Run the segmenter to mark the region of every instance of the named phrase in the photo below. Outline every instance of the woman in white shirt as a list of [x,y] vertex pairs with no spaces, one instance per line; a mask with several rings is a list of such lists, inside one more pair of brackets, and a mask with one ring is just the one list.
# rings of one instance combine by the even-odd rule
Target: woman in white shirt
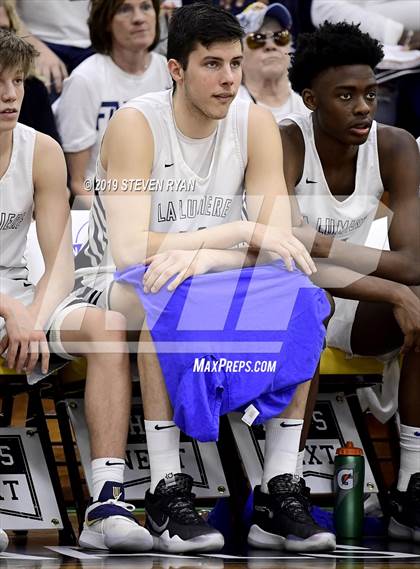
[[78,66],[64,83],[62,95],[55,105],[56,119],[68,165],[71,180],[70,187],[74,195],[81,195],[85,206],[90,206],[90,197],[85,188],[91,189],[100,142],[107,125],[114,112],[125,102],[133,97],[171,87],[172,83],[166,65],[166,58],[152,51],[159,38],[159,26],[158,22],[159,0],[93,0],[88,21],[92,43],[97,53]]

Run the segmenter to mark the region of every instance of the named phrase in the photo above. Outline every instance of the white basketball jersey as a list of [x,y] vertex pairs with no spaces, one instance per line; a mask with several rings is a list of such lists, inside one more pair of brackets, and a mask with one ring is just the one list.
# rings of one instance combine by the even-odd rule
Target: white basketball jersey
[[[193,231],[241,219],[241,214],[244,174],[247,161],[247,148],[246,143],[249,102],[233,102],[225,119],[218,121],[213,150],[207,174],[203,177],[198,175],[197,170],[188,158],[188,138],[182,135],[183,144],[181,149],[180,137],[175,124],[172,105],[172,90],[139,97],[128,102],[125,106],[135,108],[144,114],[152,131],[154,142],[154,161],[150,181],[157,186],[153,190],[150,227],[151,231],[168,232]],[[192,153],[197,141],[189,139]],[[212,145],[213,140],[209,136],[208,145]]]
[[329,189],[315,144],[312,117],[307,117],[300,115],[292,115],[287,117],[297,124],[302,131],[305,147],[305,153],[303,173],[301,179],[295,188],[296,195],[300,210],[306,222],[321,233],[359,244],[364,244],[375,216],[378,205],[384,190],[381,178],[377,144],[377,123],[373,122],[367,141],[359,147],[357,158],[355,186],[354,191],[348,196],[335,197]]
[[24,286],[31,287],[27,282],[28,270],[26,265],[25,252],[27,236],[32,217],[34,188],[32,172],[33,158],[36,136],[36,130],[18,123],[13,131],[13,149],[8,169],[0,180],[0,292],[18,297],[20,289],[24,290]]
[[[194,144],[202,142],[182,136],[182,143],[174,119],[172,104],[172,91],[162,91],[141,96],[128,102],[123,106],[136,109],[144,114],[150,126],[154,141],[154,159],[150,179],[146,181],[124,181],[126,193],[150,191],[152,200],[149,230],[159,232],[177,232],[194,231],[241,219],[244,187],[244,176],[247,163],[247,132],[249,101],[234,100],[226,117],[217,122],[216,134],[207,139],[208,149],[201,147],[204,163],[200,160],[200,177],[190,159],[197,154]],[[91,210],[88,244],[76,261],[78,275],[91,273],[88,269],[101,264],[102,272],[112,272],[113,264],[108,247],[105,212],[100,191]],[[97,186],[101,187],[101,180],[105,180],[106,174],[98,159],[97,170]],[[93,283],[91,279],[83,279],[83,284],[99,289],[104,285],[100,279]],[[142,183],[145,187],[134,187],[132,183]],[[191,142],[191,152],[187,149]]]

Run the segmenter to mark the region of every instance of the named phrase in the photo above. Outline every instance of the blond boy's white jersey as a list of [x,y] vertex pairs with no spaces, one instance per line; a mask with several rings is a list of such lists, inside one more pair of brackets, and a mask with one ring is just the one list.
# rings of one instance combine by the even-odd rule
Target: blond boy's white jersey
[[0,292],[29,303],[33,293],[33,288],[28,281],[28,271],[25,254],[27,235],[32,218],[33,208],[34,190],[32,170],[36,135],[36,130],[18,123],[13,131],[13,145],[10,161],[6,171],[0,180]]

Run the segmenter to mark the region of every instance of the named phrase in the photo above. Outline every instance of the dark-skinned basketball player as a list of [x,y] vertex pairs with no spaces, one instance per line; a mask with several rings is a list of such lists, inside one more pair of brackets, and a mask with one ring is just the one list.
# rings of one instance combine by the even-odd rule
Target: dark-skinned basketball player
[[[418,193],[420,182],[420,163],[416,142],[409,133],[397,128],[378,124],[373,120],[378,102],[374,69],[383,56],[381,45],[354,25],[325,23],[315,33],[302,35],[297,46],[290,74],[293,89],[301,94],[305,103],[313,112],[309,118],[294,115],[281,125],[286,183],[290,192],[296,196],[296,236],[303,241],[317,260],[318,271],[314,280],[335,296],[336,309],[328,329],[328,344],[351,354],[374,356],[403,352],[399,394],[401,460],[397,489],[392,494],[389,533],[392,537],[420,541],[420,294],[420,201]],[[389,196],[388,224],[389,252],[371,248],[364,244],[374,219],[383,216],[384,207],[380,201],[384,192]]]

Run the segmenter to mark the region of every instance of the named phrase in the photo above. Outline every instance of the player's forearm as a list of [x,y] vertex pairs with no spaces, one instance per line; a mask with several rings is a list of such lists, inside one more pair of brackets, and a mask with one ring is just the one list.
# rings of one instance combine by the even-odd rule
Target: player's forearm
[[15,301],[13,298],[8,295],[1,293],[0,294],[0,316],[4,318],[5,319],[7,319],[13,310],[13,304]]
[[236,221],[201,230],[181,233],[161,233],[148,231],[142,233],[137,241],[122,236],[120,232],[116,233],[114,240],[111,232],[110,239],[113,257],[118,270],[134,265],[144,263],[147,258],[153,255],[173,250],[191,250],[210,249],[227,250],[243,242],[247,242],[248,235],[247,222],[243,221]]
[[273,262],[275,256],[271,252],[260,250],[250,249],[246,247],[226,251],[220,250],[213,251],[214,255],[214,266],[211,268],[215,271],[221,271],[238,268],[249,267],[261,264],[267,264]]
[[73,205],[73,209],[90,209],[92,205],[93,199],[92,193],[88,192],[85,187],[84,180],[75,180],[71,179],[70,188],[71,193],[74,198]]
[[70,187],[71,192],[73,196],[78,197],[82,196],[83,197],[91,199],[91,193],[86,190],[84,180],[83,178],[77,179],[72,178],[71,180]]
[[[232,268],[240,266],[240,257],[235,257],[235,253],[229,250],[240,244],[251,244],[257,226],[261,228],[264,224],[241,220],[191,232],[173,233],[161,233],[148,231],[142,232],[140,236],[134,239],[120,231],[111,232],[110,241],[113,257],[118,270],[122,270],[130,266],[144,263],[147,258],[157,254],[173,250],[190,250],[213,249],[227,252],[226,258],[226,268]],[[256,248],[256,252],[249,253],[244,259],[248,266],[255,263],[255,259],[258,255],[259,262],[271,262],[274,257],[267,251],[259,256],[259,252],[264,250]]]
[[90,209],[92,204],[93,188],[94,185],[92,180],[85,181],[91,154],[91,147],[83,151],[65,154],[67,164],[70,177],[70,190],[75,199],[74,203],[74,207],[78,209]]
[[199,248],[226,250],[231,248],[243,242],[249,242],[248,234],[249,232],[247,226],[248,222],[244,221],[236,221],[230,223],[222,224],[217,226],[196,231],[177,233],[149,233],[151,238],[149,242],[151,248],[156,252],[162,252],[166,250],[182,249],[191,250],[201,249]]
[[[210,249],[214,249],[227,251],[240,244],[251,244],[257,227],[269,227],[264,224],[251,221],[242,220],[219,225],[214,227],[192,232],[176,233],[159,233],[149,232],[148,250],[152,251],[149,255],[169,250],[182,249],[187,250]],[[248,258],[248,262],[263,249],[259,249]],[[268,252],[262,253],[265,259],[271,258]]]
[[90,147],[84,150],[77,152],[66,152],[65,156],[70,178],[70,184],[71,190],[74,195],[89,195],[89,194],[85,186],[85,181],[92,150]]
[[44,328],[51,315],[59,304],[69,295],[73,288],[74,282],[74,274],[72,270],[68,270],[60,271],[61,275],[54,275],[50,272],[45,272],[40,281],[36,284],[34,299],[28,309],[36,319],[37,328]]
[[330,263],[342,266],[365,275],[370,275],[393,281],[410,286],[416,285],[420,284],[420,260],[417,254],[399,251],[384,251],[347,242],[327,236],[325,236],[317,232],[315,238],[311,253],[312,257],[323,258],[327,258]]
[[363,274],[382,278],[410,286],[420,284],[420,259],[418,255],[400,251],[384,251],[334,239],[331,244],[328,259],[333,263],[338,264]]
[[317,273],[311,276],[311,280],[317,285],[325,289],[334,296],[341,298],[373,302],[386,302],[394,305],[398,303],[401,298],[409,289],[406,285],[389,280],[373,276],[367,276],[347,268],[334,265],[329,262],[317,262]]

